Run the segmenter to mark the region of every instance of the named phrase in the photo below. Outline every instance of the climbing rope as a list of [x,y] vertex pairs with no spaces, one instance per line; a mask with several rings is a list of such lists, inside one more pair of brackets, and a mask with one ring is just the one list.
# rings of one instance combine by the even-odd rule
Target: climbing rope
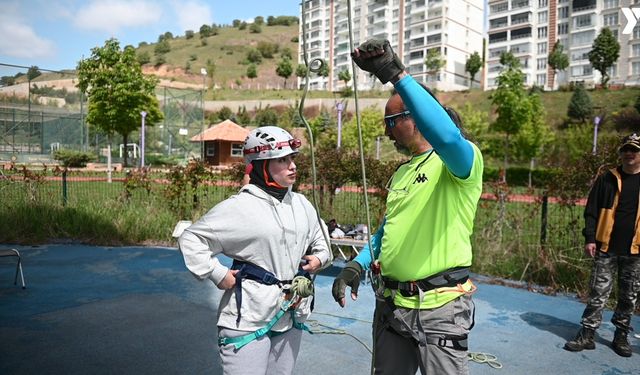
[[[310,327],[310,332],[313,334],[328,334],[345,335],[350,337],[354,339],[364,347],[368,352],[373,353],[372,349],[363,341],[359,338],[345,330],[329,326],[321,323],[315,320],[308,320],[304,323]],[[313,329],[316,327],[322,327],[327,329]]]
[[485,363],[491,367],[496,369],[500,369],[503,367],[502,363],[498,361],[497,357],[494,355],[489,353],[475,352],[469,352],[468,355],[469,360],[481,364]]
[[[303,113],[304,105],[309,88],[309,76],[311,72],[320,72],[324,65],[324,60],[317,58],[309,62],[307,56],[307,45],[306,41],[307,37],[307,29],[304,10],[305,2],[302,2],[302,10],[301,14],[302,30],[303,59],[307,68],[303,93],[298,108],[299,116],[307,131],[310,145],[311,166],[312,174],[312,198],[313,204],[316,209],[316,214],[319,224],[322,225],[322,219],[320,215],[320,211],[317,196],[317,172],[315,160],[315,149],[313,133],[311,128]],[[328,234],[323,230],[323,235],[328,249],[331,251],[331,243]],[[315,279],[316,275],[315,273],[312,278]]]
[[291,290],[294,294],[303,298],[309,297],[309,296],[313,295],[314,291],[314,287],[313,283],[309,278],[302,276],[296,276],[292,281],[291,286]]
[[[357,74],[356,65],[353,59],[351,59],[353,88],[356,122],[358,133],[358,139],[363,190],[367,227],[367,240],[372,261],[375,260],[373,248],[370,235],[372,227],[371,225],[370,210],[368,195],[368,189],[364,156],[364,144],[362,134],[362,130],[357,83]],[[352,20],[351,13],[352,15],[351,0],[347,0],[347,19],[349,34],[349,38],[350,52],[355,50],[353,39]]]

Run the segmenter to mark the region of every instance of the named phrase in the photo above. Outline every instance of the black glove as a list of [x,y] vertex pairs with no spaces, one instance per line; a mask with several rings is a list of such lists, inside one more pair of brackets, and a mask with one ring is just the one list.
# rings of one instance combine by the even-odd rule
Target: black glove
[[346,286],[351,287],[351,292],[356,295],[358,291],[362,269],[361,265],[355,261],[350,261],[336,277],[333,284],[332,293],[334,300],[344,306],[341,301],[345,296],[345,292]]
[[[384,84],[388,82],[395,77],[404,71],[405,67],[400,59],[394,52],[388,40],[375,39],[371,39],[359,45],[360,56],[356,56],[355,51],[351,54],[354,62],[363,70],[372,73]],[[381,51],[380,55],[368,57],[363,57],[361,52],[370,53],[377,51]]]

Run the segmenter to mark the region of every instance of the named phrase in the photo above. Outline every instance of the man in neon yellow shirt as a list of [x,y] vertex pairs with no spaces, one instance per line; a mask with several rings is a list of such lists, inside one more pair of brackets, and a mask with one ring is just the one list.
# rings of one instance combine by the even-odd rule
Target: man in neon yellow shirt
[[351,54],[359,68],[374,74],[383,83],[392,82],[396,91],[387,102],[385,109],[385,132],[399,151],[410,153],[411,159],[399,167],[389,181],[385,218],[371,241],[373,252],[366,247],[335,279],[332,292],[335,300],[344,308],[346,287],[350,286],[352,299],[356,300],[361,273],[372,266],[381,283],[376,293],[377,299],[374,320],[374,369],[376,374],[414,374],[419,367],[422,374],[468,374],[467,336],[473,326],[474,306],[471,296],[475,288],[468,277],[472,260],[471,237],[477,204],[482,190],[483,159],[479,149],[462,135],[458,127],[460,120],[455,111],[444,107],[422,86],[404,71],[404,66],[386,40],[368,40]]

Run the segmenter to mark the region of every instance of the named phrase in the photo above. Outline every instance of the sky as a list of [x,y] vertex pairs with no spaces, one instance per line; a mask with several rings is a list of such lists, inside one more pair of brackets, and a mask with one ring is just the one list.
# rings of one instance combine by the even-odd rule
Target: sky
[[[299,0],[111,0],[0,0],[0,63],[25,66],[37,66],[43,69],[55,70],[74,69],[81,58],[91,56],[91,48],[103,46],[105,41],[112,37],[119,40],[121,48],[130,44],[137,47],[139,42],[156,42],[159,35],[169,31],[175,36],[183,36],[186,30],[198,31],[203,24],[231,24],[234,19],[251,20],[257,16],[299,16]],[[0,65],[0,76],[12,76],[19,72],[26,73],[26,69],[9,68]]]

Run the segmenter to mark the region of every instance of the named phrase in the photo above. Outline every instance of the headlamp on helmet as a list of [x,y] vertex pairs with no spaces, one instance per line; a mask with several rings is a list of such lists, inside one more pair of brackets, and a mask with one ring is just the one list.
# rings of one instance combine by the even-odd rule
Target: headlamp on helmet
[[243,153],[244,153],[245,162],[249,163],[255,160],[275,159],[299,152],[298,150],[301,146],[301,141],[292,137],[290,133],[283,129],[275,126],[263,126],[255,129],[251,131],[245,140]]

